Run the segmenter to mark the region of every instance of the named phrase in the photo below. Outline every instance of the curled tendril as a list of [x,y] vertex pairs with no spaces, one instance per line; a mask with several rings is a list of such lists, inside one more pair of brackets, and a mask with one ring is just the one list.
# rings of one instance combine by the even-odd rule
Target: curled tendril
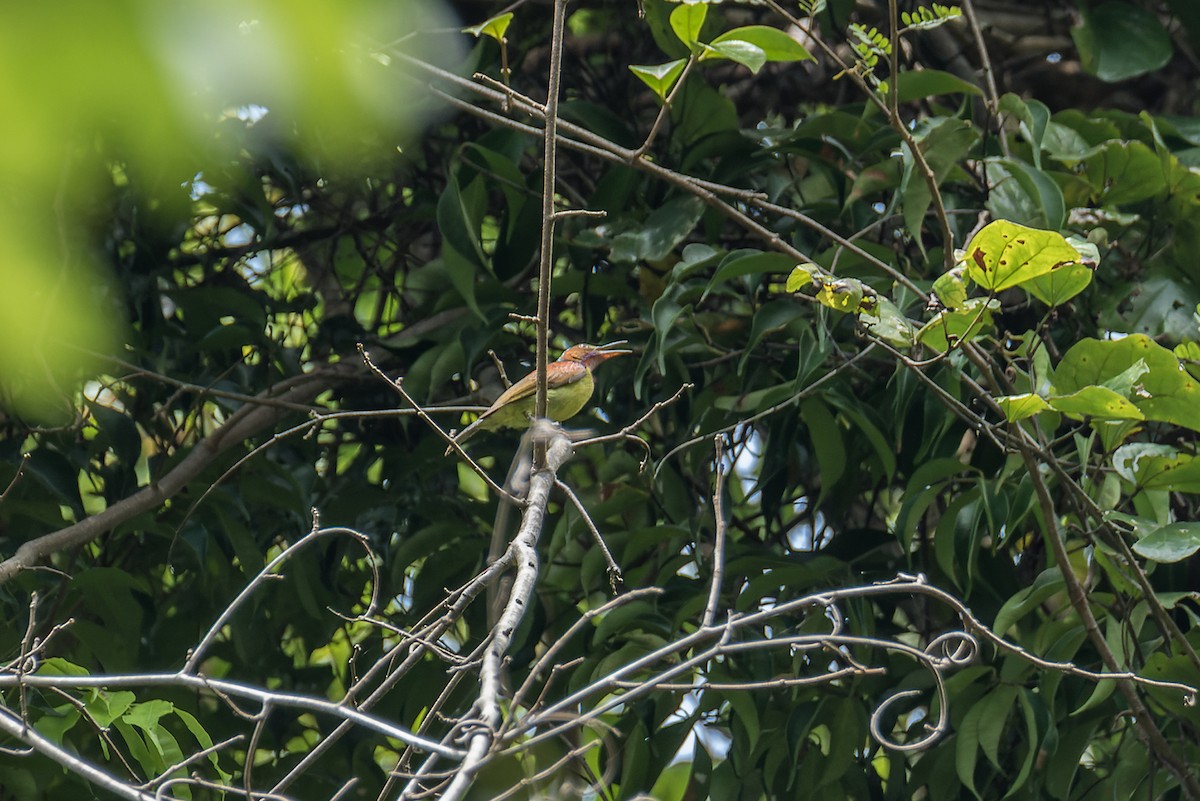
[[870,732],[873,738],[887,749],[900,752],[910,752],[922,750],[935,742],[949,730],[949,709],[948,700],[941,672],[935,668],[933,672],[938,692],[939,705],[939,717],[936,725],[925,724],[927,735],[915,741],[906,743],[895,742],[881,730],[881,720],[892,704],[905,699],[921,695],[921,691],[914,689],[899,691],[886,699],[875,709],[870,718]]
[[895,742],[881,730],[881,721],[890,707],[898,701],[920,695],[920,690],[905,690],[897,692],[883,701],[875,710],[870,719],[870,733],[885,748],[901,752],[910,752],[924,749],[939,739],[949,730],[949,700],[944,681],[945,672],[963,667],[974,661],[979,652],[979,645],[975,637],[963,631],[951,631],[936,637],[923,649],[924,658],[919,660],[929,668],[935,682],[937,693],[939,715],[936,725],[925,724],[926,735],[916,741],[905,743]]
[[977,639],[972,635],[964,631],[950,631],[935,638],[924,648],[924,653],[932,659],[945,663],[944,667],[963,667],[973,662],[979,653],[979,644]]

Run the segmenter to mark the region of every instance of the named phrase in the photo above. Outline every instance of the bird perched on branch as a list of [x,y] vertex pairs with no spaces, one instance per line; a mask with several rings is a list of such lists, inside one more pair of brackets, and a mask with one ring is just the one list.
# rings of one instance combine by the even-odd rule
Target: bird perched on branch
[[[576,415],[587,403],[594,391],[592,372],[596,366],[613,357],[632,353],[632,351],[618,348],[624,340],[603,345],[580,344],[568,348],[557,361],[547,365],[547,417],[559,423]],[[502,393],[480,417],[456,436],[455,441],[460,444],[480,430],[494,430],[504,428],[527,428],[534,415],[536,402],[536,370],[524,376]]]

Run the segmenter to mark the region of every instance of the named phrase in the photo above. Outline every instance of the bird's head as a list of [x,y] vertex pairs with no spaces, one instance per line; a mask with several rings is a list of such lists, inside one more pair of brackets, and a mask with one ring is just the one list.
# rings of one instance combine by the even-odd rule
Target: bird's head
[[632,353],[631,350],[620,348],[626,341],[617,341],[603,345],[580,344],[568,348],[562,355],[559,360],[565,362],[577,362],[582,364],[590,370],[599,364],[613,357]]

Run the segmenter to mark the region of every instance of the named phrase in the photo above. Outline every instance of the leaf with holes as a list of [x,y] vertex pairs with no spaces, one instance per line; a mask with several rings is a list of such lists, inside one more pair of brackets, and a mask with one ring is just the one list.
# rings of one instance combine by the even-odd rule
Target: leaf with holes
[[973,280],[986,290],[997,292],[1049,273],[1054,270],[1080,261],[1080,255],[1063,236],[1056,232],[1031,228],[1003,220],[997,220],[986,226],[972,238],[965,250],[968,273]]

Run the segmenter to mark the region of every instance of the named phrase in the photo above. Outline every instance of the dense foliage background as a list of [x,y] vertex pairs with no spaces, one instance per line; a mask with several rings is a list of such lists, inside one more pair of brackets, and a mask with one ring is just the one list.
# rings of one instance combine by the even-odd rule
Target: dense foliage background
[[[560,736],[491,759],[470,797],[699,798],[1198,798],[1200,713],[1180,689],[1089,676],[1117,672],[1199,687],[1200,471],[1195,442],[1200,425],[1200,109],[1196,108],[1200,14],[1189,0],[1013,3],[978,0],[964,10],[884,0],[691,4],[644,0],[644,19],[634,3],[573,3],[567,8],[556,205],[607,213],[561,217],[555,234],[551,345],[626,339],[638,352],[598,370],[595,405],[568,426],[633,434],[579,447],[557,476],[575,492],[622,569],[628,602],[594,615],[614,591],[581,511],[560,490],[549,505],[536,592],[508,651],[507,689],[517,688],[552,645],[553,670],[507,716],[548,707],[633,660],[739,616],[816,594],[824,598],[730,633],[731,648],[667,678],[691,645],[604,686],[604,695],[647,689]],[[515,527],[484,482],[358,358],[358,344],[447,430],[504,387],[489,350],[513,379],[532,369],[541,211],[541,113],[550,62],[550,3],[418,5],[411,3],[220,3],[191,18],[136,2],[99,12],[79,2],[73,18],[28,9],[5,30],[5,236],[0,434],[1,729],[0,798],[133,797],[116,785],[177,797],[395,798],[424,757],[369,725],[338,732],[328,709],[289,707],[284,695],[361,704],[380,720],[442,739],[478,696],[472,656],[490,634],[489,601],[439,608],[450,590],[468,584]],[[519,435],[503,432],[473,439],[469,454],[503,484]],[[316,526],[354,529],[320,535],[220,619],[265,564]],[[277,693],[267,705],[166,678],[179,672]],[[981,638],[970,665],[936,661],[948,630]],[[847,591],[915,573],[944,594]],[[796,650],[767,643],[831,630],[838,636]],[[568,722],[604,700],[593,696],[554,713]],[[884,747],[923,739],[939,717],[947,724],[919,751]],[[100,765],[114,783],[104,784],[58,753]],[[720,614],[705,619],[715,566]]]

